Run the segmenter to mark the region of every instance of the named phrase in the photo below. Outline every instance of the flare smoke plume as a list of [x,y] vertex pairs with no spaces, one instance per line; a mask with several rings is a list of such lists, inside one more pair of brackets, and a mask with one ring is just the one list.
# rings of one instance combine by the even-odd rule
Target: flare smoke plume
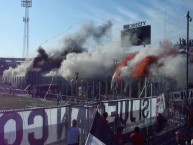
[[[168,84],[180,88],[186,86],[186,56],[182,55],[178,50],[172,47],[172,45],[166,41],[163,44],[155,48],[151,48],[147,47],[143,48],[140,52],[132,53],[125,57],[120,63],[115,72],[113,76],[113,82],[120,83],[118,82],[123,81],[134,80],[134,79],[146,76],[151,76],[156,75],[161,76],[167,80],[165,81],[171,81],[175,84]],[[189,75],[189,83],[193,85],[193,79],[192,75]],[[189,65],[189,72],[193,71],[193,66],[191,62]]]

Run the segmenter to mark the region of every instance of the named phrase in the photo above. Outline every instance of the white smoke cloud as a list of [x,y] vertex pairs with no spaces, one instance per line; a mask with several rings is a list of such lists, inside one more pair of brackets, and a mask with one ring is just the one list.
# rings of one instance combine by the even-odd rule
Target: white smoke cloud
[[93,50],[95,51],[89,52],[85,52],[77,54],[78,53],[71,53],[67,55],[66,60],[63,60],[61,68],[59,70],[59,74],[65,78],[70,78],[74,77],[76,72],[79,72],[79,77],[84,78],[90,78],[103,77],[108,75],[110,69],[112,72],[114,67],[114,59],[119,58],[122,56],[122,52],[120,48],[120,45],[114,45],[114,47],[109,48],[109,46],[107,45],[100,48]]
[[27,71],[32,67],[32,60],[28,60],[24,62],[20,65],[19,65],[15,68],[13,68],[11,67],[3,72],[3,76],[25,76]]
[[155,64],[151,66],[150,71],[153,75],[159,74],[161,76],[166,77],[164,78],[175,80],[175,83],[177,83],[172,85],[175,86],[176,86],[181,88],[185,86],[186,82],[186,62],[184,57],[181,56],[183,55],[179,55],[177,56],[170,56],[163,58],[162,58]]

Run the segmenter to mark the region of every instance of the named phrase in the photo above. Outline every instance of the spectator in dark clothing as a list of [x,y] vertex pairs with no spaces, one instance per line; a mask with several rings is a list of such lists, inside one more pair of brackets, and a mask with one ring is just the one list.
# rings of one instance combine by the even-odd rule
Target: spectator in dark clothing
[[103,117],[106,121],[108,124],[107,116],[108,118],[108,114],[109,113],[105,112],[102,114]]
[[177,145],[186,145],[185,142],[184,137],[181,131],[179,130],[175,132],[176,136],[176,139]]
[[164,128],[167,121],[164,116],[160,113],[159,112],[156,118],[156,130],[154,131],[158,132],[162,130]]
[[146,139],[144,133],[140,132],[138,125],[137,128],[136,126],[133,133],[131,133],[130,137],[131,141],[133,144],[134,145],[145,145]]
[[119,144],[117,145],[123,145],[123,127],[117,127],[117,128],[115,136]]

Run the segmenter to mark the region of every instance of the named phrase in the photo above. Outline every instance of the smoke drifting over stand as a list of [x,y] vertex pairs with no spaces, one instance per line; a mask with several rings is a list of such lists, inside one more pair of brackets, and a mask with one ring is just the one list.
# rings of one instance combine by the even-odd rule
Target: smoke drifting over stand
[[[51,75],[55,74],[60,75],[66,77],[73,77],[75,72],[79,72],[81,77],[89,77],[86,75],[90,75],[90,77],[100,76],[107,72],[112,66],[113,62],[113,58],[119,56],[119,51],[120,47],[117,47],[117,50],[112,50],[109,53],[105,47],[93,50],[91,48],[85,47],[91,44],[96,46],[94,47],[100,47],[100,43],[108,37],[111,32],[112,24],[109,20],[104,25],[96,26],[92,23],[83,25],[79,31],[73,34],[65,36],[62,41],[63,41],[63,45],[62,49],[55,51],[50,54],[45,51],[47,50],[40,46],[37,51],[39,53],[33,59],[28,61],[28,65],[22,64],[15,69],[10,68],[10,69],[5,71],[3,75],[26,75],[29,71],[34,71],[38,72],[43,75]],[[93,51],[89,52],[90,48]],[[110,48],[113,49],[115,48]]]
[[[75,77],[75,73],[78,72],[80,78],[103,78],[112,75],[112,73],[115,68],[115,59],[119,64],[113,76],[112,80],[113,82],[126,81],[132,83],[132,81],[140,77],[149,76],[155,75],[163,77],[167,81],[170,86],[174,86],[180,88],[184,88],[186,85],[186,57],[180,53],[178,49],[174,48],[170,43],[166,41],[156,47],[149,47],[151,46],[142,47],[140,51],[130,54],[120,61],[123,56],[123,51],[122,45],[120,40],[115,40],[111,37],[111,41],[107,41],[112,29],[113,24],[109,21],[104,24],[99,26],[95,26],[92,22],[91,24],[83,25],[79,31],[73,34],[65,36],[62,41],[63,43],[63,47],[54,51],[47,53],[43,47],[39,46],[37,56],[32,59],[27,61],[16,68],[17,69],[10,68],[4,72],[4,76],[17,76],[26,75],[30,72],[34,71],[40,75],[53,76],[55,75],[64,77],[66,79],[70,79]],[[189,65],[189,80],[190,84],[193,84],[193,77],[190,73],[193,69],[192,62]],[[90,46],[95,46],[94,49]],[[118,43],[112,43],[113,41]]]

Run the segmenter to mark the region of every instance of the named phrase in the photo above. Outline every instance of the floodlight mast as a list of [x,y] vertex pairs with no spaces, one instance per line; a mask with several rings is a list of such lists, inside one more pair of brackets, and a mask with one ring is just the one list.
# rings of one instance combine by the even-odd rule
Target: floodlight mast
[[25,9],[25,17],[23,17],[24,26],[24,30],[23,43],[23,55],[22,53],[23,58],[27,58],[26,59],[28,58],[29,48],[29,19],[30,21],[29,16],[29,8],[32,7],[32,0],[22,0],[21,3],[21,7],[24,7]]

